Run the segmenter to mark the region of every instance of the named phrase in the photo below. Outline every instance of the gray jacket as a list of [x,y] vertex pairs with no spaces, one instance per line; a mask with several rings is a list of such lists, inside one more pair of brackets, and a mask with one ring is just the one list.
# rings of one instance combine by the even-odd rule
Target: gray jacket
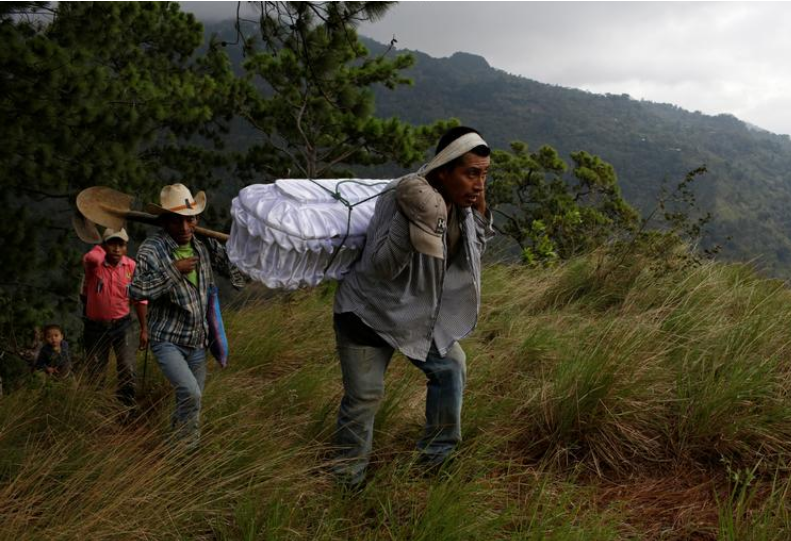
[[373,217],[367,231],[366,243],[360,259],[344,278],[336,294],[334,312],[339,314],[349,312],[354,313],[389,344],[411,359],[425,360],[433,343],[443,357],[454,342],[468,335],[475,327],[480,306],[481,258],[487,241],[493,234],[490,213],[486,218],[469,208],[457,208],[462,234],[462,245],[450,262],[415,252],[410,241],[408,220],[398,207],[395,196],[395,180],[378,199]]

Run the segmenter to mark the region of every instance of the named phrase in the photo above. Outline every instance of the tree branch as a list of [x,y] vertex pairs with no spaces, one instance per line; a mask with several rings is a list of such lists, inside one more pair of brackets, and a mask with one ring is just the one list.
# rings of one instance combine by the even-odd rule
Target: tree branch
[[70,198],[74,194],[68,193],[64,194],[60,193],[59,194],[51,193],[41,190],[30,188],[26,188],[19,186],[15,186],[14,190],[30,195],[34,196],[33,199],[37,201],[42,201],[49,198],[56,199],[66,199]]

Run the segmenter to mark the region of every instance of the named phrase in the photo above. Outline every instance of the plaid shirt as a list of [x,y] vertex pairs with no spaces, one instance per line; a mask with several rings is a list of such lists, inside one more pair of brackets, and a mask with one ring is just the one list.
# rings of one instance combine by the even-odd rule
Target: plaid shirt
[[398,208],[394,190],[386,190],[379,198],[367,233],[365,246],[361,258],[343,279],[336,293],[334,310],[336,314],[353,313],[389,344],[412,359],[425,360],[432,345],[444,356],[454,342],[468,335],[476,326],[480,303],[481,257],[488,240],[494,235],[490,212],[483,216],[470,208],[457,208],[456,218],[461,232],[460,247],[446,261],[416,252],[411,244],[408,219]]
[[138,250],[136,271],[128,293],[133,300],[149,300],[148,317],[148,329],[151,342],[170,342],[184,347],[201,348],[206,346],[208,335],[207,311],[208,307],[208,286],[214,283],[212,265],[216,266],[221,273],[229,275],[235,288],[245,284],[240,272],[228,263],[224,247],[211,238],[205,243],[193,237],[192,243],[195,254],[199,259],[197,267],[198,277],[198,287],[194,285],[175,268],[173,254],[179,245],[163,230],[145,240]]

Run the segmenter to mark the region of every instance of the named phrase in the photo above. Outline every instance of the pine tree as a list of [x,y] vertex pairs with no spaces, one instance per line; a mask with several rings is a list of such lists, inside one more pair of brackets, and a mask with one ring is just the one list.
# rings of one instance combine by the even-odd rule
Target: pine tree
[[[260,139],[247,153],[242,169],[264,181],[280,177],[322,178],[350,175],[349,165],[367,166],[393,162],[405,167],[424,159],[426,151],[453,122],[440,122],[415,128],[394,118],[382,119],[375,116],[373,86],[380,85],[392,90],[412,82],[399,73],[414,64],[414,58],[407,54],[370,56],[368,51],[358,40],[355,27],[360,21],[381,18],[391,3],[386,2],[261,2],[256,33],[244,39],[246,55],[244,66],[249,87],[241,115],[260,133]],[[246,27],[238,22],[236,27],[241,34]]]
[[161,185],[184,179],[190,184],[205,187],[213,183],[213,168],[224,165],[228,159],[220,152],[225,124],[232,115],[235,96],[240,91],[225,55],[214,47],[201,57],[194,53],[203,41],[202,25],[190,14],[181,12],[177,3],[133,2],[62,2],[53,8],[43,3],[5,4],[0,12],[0,64],[3,70],[0,79],[0,171],[3,189],[0,198],[5,211],[0,227],[2,262],[0,266],[0,345],[6,354],[18,351],[31,327],[65,312],[75,312],[80,266],[69,223],[76,194],[86,187],[103,184],[147,199],[156,195]]
[[609,238],[636,228],[640,216],[622,197],[615,172],[612,166],[598,157],[583,151],[571,153],[574,168],[570,179],[567,174],[568,166],[551,146],[543,146],[536,152],[529,152],[527,143],[515,142],[511,144],[511,151],[493,151],[487,202],[498,217],[496,228],[500,233],[513,239],[520,247],[522,260],[529,264],[545,264],[560,259],[567,259],[598,246]]

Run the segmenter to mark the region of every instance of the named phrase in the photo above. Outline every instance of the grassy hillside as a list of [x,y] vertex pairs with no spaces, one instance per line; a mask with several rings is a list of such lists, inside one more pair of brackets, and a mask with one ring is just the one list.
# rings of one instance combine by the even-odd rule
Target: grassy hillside
[[582,539],[788,539],[791,535],[788,464],[791,460],[791,339],[791,294],[778,282],[759,279],[745,266],[716,264],[656,276],[638,259],[603,277],[595,255],[549,271],[495,265],[485,270],[483,309],[477,331],[463,343],[468,354],[468,387],[463,415],[464,441],[456,460],[440,474],[426,477],[415,461],[414,444],[422,430],[424,385],[421,373],[397,357],[388,374],[386,400],[378,417],[370,482],[359,495],[336,489],[324,468],[341,387],[331,328],[331,286],[262,300],[239,298],[227,315],[233,355],[229,369],[211,371],[204,399],[202,448],[190,455],[162,444],[172,403],[171,392],[150,357],[143,399],[144,414],[135,422],[123,423],[109,386],[100,393],[69,383],[21,390],[0,399],[0,539],[245,539]]

